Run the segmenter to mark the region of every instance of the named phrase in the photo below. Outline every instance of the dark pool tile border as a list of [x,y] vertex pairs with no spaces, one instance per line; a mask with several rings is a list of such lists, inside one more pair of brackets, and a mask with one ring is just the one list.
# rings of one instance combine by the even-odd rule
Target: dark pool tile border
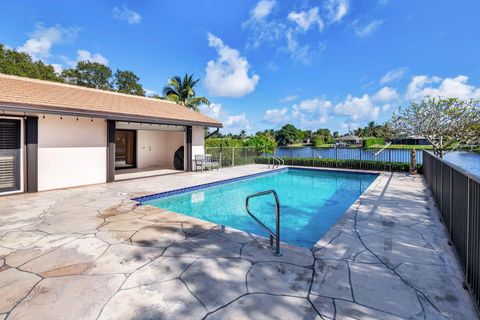
[[280,172],[287,171],[290,169],[287,167],[281,168],[269,171],[252,174],[229,179],[221,180],[209,183],[197,185],[195,186],[182,188],[150,195],[134,198],[130,200],[132,200],[142,203],[149,201],[163,198],[190,192],[215,186],[229,183],[237,181],[244,180],[255,177],[278,173]]
[[321,168],[315,169],[317,168],[293,167],[290,166],[272,170],[238,177],[229,179],[221,180],[209,183],[168,191],[130,199],[139,202],[139,205],[149,201],[186,193],[211,187],[248,179],[256,177],[279,173],[280,172],[292,170],[305,171],[316,171],[329,172],[353,174],[358,174],[379,175],[371,172],[358,172],[338,170],[322,170]]

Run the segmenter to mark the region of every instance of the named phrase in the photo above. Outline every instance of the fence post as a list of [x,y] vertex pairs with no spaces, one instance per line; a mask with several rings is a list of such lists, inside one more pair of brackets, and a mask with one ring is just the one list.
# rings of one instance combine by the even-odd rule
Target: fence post
[[234,164],[234,155],[235,157],[234,147],[232,147],[232,160],[231,165],[233,168]]
[[[453,200],[452,194],[453,184],[453,169],[454,168],[450,167],[450,172],[449,191],[449,199],[450,197],[449,204],[449,224],[448,229],[449,239],[452,240],[451,232],[452,232],[451,228],[452,222],[452,216],[453,204],[452,206]],[[423,160],[425,160],[425,156],[424,158],[425,152],[423,155]]]
[[360,165],[360,169],[362,169],[362,150],[364,149],[360,148],[358,149],[359,151],[359,155]]
[[339,148],[335,147],[335,154],[336,166],[334,167],[338,168],[338,149]]
[[392,149],[388,149],[389,153],[389,171],[392,171],[392,162],[391,157]]
[[468,283],[469,281],[468,272],[469,274],[469,262],[470,258],[469,249],[470,225],[470,178],[467,178],[467,204],[466,202],[467,207],[466,226],[466,238],[465,263],[465,267],[464,265],[465,273],[465,282]]

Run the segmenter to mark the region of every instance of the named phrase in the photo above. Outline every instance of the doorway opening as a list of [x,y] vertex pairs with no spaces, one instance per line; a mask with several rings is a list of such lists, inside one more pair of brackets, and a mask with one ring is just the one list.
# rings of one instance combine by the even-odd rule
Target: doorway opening
[[136,130],[116,130],[115,135],[115,169],[129,169],[137,167],[136,150]]

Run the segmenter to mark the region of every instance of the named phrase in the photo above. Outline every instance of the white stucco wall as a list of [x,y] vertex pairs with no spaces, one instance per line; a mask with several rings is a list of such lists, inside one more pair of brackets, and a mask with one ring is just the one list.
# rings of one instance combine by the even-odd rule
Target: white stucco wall
[[104,120],[98,119],[81,118],[77,121],[75,117],[62,117],[51,115],[47,115],[45,119],[39,114],[38,133],[38,187],[39,191],[106,182],[107,132],[107,127]]
[[166,168],[174,168],[173,160],[175,151],[181,146],[183,145],[185,133],[184,132],[170,131],[160,131],[138,130],[137,133],[137,168],[144,168],[154,166],[160,166]]
[[205,154],[204,141],[205,132],[204,127],[192,127],[192,162],[193,160],[192,167],[194,171],[195,169],[194,163],[195,155],[200,154]]

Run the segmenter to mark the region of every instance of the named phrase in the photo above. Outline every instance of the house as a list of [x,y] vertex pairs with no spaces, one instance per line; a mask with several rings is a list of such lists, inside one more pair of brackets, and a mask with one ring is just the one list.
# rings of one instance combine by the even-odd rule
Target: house
[[114,181],[123,169],[144,170],[164,168],[174,169],[174,156],[177,169],[191,171],[195,154],[204,154],[204,127],[221,128],[221,123],[200,113],[168,101],[87,88],[60,83],[32,79],[0,74],[0,195],[18,192],[32,192]]
[[361,145],[363,141],[363,139],[354,135],[346,135],[336,139],[336,142],[341,145]]
[[409,145],[429,145],[431,144],[425,137],[416,135],[411,135],[413,136],[399,137],[392,139],[392,144]]

